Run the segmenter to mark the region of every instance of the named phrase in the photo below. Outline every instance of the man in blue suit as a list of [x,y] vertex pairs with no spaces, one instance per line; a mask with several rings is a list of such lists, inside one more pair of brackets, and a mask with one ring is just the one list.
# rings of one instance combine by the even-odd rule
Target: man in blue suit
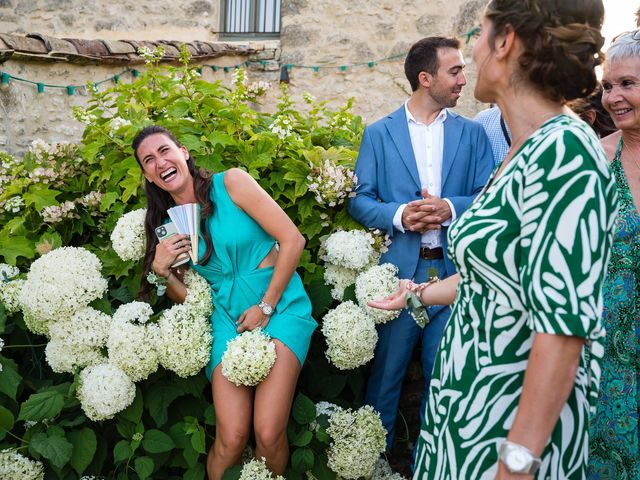
[[[355,169],[359,185],[348,209],[354,219],[366,226],[386,231],[393,239],[389,249],[380,259],[380,263],[391,263],[399,267],[399,278],[411,278],[418,282],[427,281],[427,272],[435,270],[441,279],[455,273],[455,267],[446,254],[447,242],[447,226],[465,211],[486,183],[494,165],[491,148],[482,126],[448,110],[456,104],[466,80],[459,41],[454,38],[431,37],[420,40],[412,46],[405,61],[405,72],[413,92],[407,102],[396,111],[365,129]],[[378,326],[379,338],[366,391],[365,402],[380,412],[383,423],[388,432],[387,449],[393,445],[396,417],[404,377],[416,343],[421,342],[421,361],[425,384],[420,414],[423,418],[435,355],[450,312],[450,307],[429,307],[430,322],[422,330],[406,310],[395,320]]]

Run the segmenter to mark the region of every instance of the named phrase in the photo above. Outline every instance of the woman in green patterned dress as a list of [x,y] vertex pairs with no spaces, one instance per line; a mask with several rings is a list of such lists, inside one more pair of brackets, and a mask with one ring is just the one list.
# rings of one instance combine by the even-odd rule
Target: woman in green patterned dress
[[620,198],[620,208],[615,224],[612,258],[603,290],[604,306],[603,320],[607,333],[596,417],[590,427],[591,437],[589,467],[589,477],[594,480],[640,480],[639,416],[640,400],[640,312],[639,308],[640,292],[640,219],[637,208],[640,203],[640,31],[620,35],[608,49],[603,78],[603,105],[610,114],[619,131],[605,138],[602,142],[616,179]]
[[[593,131],[564,106],[566,101],[589,94],[598,83],[593,68],[600,63],[601,33],[604,10],[601,0],[494,0],[488,5],[473,56],[479,71],[474,92],[477,100],[498,104],[511,130],[513,141],[508,154],[474,204],[449,227],[449,252],[458,267],[459,275],[414,290],[425,305],[455,303],[436,358],[425,420],[418,441],[414,479],[580,479],[586,476],[589,416],[597,398],[598,358],[602,355],[601,290],[610,253],[611,233],[618,199],[615,184],[600,144]],[[405,304],[405,290],[372,305],[384,308],[399,308]]]

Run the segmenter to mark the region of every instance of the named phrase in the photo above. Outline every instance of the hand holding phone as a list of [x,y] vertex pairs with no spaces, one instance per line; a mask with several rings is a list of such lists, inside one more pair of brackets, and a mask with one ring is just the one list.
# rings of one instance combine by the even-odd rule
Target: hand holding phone
[[[175,226],[172,222],[168,222],[155,228],[155,232],[157,237],[160,242],[177,234],[179,234]],[[177,255],[174,262],[172,263],[171,268],[175,268],[188,262],[190,258],[189,253],[182,253]]]

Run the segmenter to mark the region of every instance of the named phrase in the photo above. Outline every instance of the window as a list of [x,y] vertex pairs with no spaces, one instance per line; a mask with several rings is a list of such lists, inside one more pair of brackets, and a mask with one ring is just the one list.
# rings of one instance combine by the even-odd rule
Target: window
[[280,0],[227,0],[223,2],[221,35],[225,37],[278,37],[280,32]]

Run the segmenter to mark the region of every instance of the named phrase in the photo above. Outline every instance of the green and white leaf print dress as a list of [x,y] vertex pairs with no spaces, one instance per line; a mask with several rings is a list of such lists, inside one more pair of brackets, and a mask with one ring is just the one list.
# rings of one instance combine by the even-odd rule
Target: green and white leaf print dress
[[546,122],[527,140],[501,174],[449,229],[449,253],[457,265],[461,278],[456,300],[436,358],[428,403],[418,445],[414,479],[494,479],[497,471],[498,447],[506,437],[516,414],[529,354],[536,332],[578,336],[588,339],[582,353],[574,387],[542,455],[542,464],[535,478],[584,479],[588,454],[588,428],[590,412],[595,404],[600,371],[598,361],[603,352],[602,342],[605,332],[601,325],[601,288],[610,254],[612,229],[617,206],[617,193],[615,183],[598,140],[586,124],[566,115],[560,115]]

